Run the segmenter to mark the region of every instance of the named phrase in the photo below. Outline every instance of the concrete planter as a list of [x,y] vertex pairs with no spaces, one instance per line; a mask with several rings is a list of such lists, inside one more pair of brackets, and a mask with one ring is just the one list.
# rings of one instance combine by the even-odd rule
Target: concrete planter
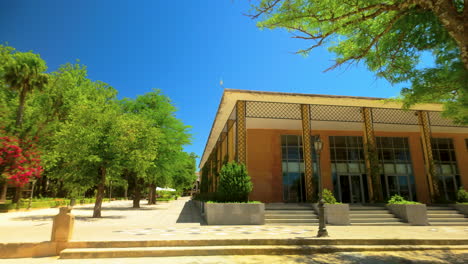
[[263,225],[265,222],[264,211],[265,213],[265,205],[262,203],[258,204],[250,203],[204,203],[205,220],[208,225]]
[[[349,204],[325,204],[325,212],[326,220],[327,224],[336,225],[349,225],[350,223],[349,208]],[[319,214],[319,211],[318,204],[314,202],[313,207],[316,213]]]
[[192,200],[192,202],[193,202],[195,206],[199,211],[202,216],[204,215],[204,207],[205,203],[201,201],[196,200]]
[[427,209],[425,204],[387,204],[386,207],[395,215],[404,221],[412,225],[421,226],[429,225],[427,215]]
[[455,208],[457,210],[461,213],[468,217],[468,204],[452,204],[451,207]]

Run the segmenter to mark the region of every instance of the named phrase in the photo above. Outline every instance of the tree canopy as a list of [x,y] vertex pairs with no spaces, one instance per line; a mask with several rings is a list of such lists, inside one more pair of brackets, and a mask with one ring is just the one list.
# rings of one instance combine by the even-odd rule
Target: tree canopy
[[[5,179],[18,182],[21,187],[34,177],[42,176],[37,187],[40,195],[79,197],[97,195],[93,217],[101,217],[101,206],[106,187],[112,184],[126,191],[131,184],[138,207],[143,188],[149,187],[148,191],[154,198],[156,186],[177,188],[180,192],[195,181],[194,154],[184,153],[183,146],[191,143],[190,128],[176,117],[176,109],[169,98],[159,90],[154,90],[135,98],[118,99],[116,90],[106,83],[90,80],[87,76],[87,70],[84,65],[67,63],[61,66],[57,71],[46,73],[46,65],[39,55],[32,52],[20,52],[10,47],[0,45],[0,152],[0,183],[6,186]],[[22,142],[28,143],[30,139],[34,139],[34,144],[18,144]],[[2,189],[2,198],[6,189]]]
[[[258,27],[271,29],[282,28],[291,32],[295,38],[311,41],[310,45],[297,52],[306,56],[316,47],[325,46],[336,55],[336,62],[325,70],[330,70],[343,65],[364,61],[368,68],[391,83],[411,83],[410,87],[402,89],[401,94],[405,108],[421,102],[444,102],[446,115],[459,123],[468,124],[468,15],[467,2],[461,0],[441,1],[419,0],[325,0],[321,1],[307,0],[259,0],[252,4],[251,17],[259,20]],[[434,59],[433,65],[421,67],[421,57],[426,53],[431,53]]]

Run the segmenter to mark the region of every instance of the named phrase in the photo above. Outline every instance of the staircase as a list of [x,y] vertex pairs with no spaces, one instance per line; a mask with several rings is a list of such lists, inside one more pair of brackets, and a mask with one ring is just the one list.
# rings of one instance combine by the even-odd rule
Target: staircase
[[310,204],[300,204],[278,203],[271,203],[265,205],[265,224],[270,225],[314,225],[318,224],[318,217]]
[[[303,239],[247,238],[249,239],[215,239],[193,240],[160,240],[138,241],[85,241],[69,242],[66,249],[60,251],[60,259],[113,258],[162,257],[185,256],[243,255],[302,255],[320,253],[374,251],[416,250],[455,249],[464,250],[468,249],[467,239],[434,239],[430,240],[412,239],[340,239],[336,238],[310,239]],[[172,262],[161,259],[161,263]]]
[[356,226],[360,225],[363,226],[385,226],[404,225],[408,225],[395,216],[383,205],[350,205],[350,224]]
[[455,226],[468,226],[468,219],[463,214],[459,213],[456,209],[452,208],[447,205],[438,205],[436,206],[427,206],[427,215],[429,224],[433,226],[448,226],[446,225]]

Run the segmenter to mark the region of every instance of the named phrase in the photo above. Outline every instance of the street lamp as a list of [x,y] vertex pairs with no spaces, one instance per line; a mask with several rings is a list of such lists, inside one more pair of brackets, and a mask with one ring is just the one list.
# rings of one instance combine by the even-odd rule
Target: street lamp
[[327,228],[326,230],[325,213],[324,202],[322,193],[323,187],[320,165],[320,155],[323,147],[323,143],[320,138],[319,135],[314,142],[314,147],[317,157],[317,169],[319,185],[318,187],[319,195],[319,204],[318,202],[319,210],[319,227],[317,235],[317,237],[327,237],[328,235]]

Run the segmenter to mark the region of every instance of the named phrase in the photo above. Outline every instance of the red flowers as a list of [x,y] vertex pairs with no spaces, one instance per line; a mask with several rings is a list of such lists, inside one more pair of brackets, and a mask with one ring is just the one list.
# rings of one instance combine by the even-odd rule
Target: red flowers
[[17,186],[22,186],[28,183],[33,178],[39,178],[44,169],[40,165],[40,156],[36,150],[36,145],[28,141],[22,141],[10,136],[0,136],[0,175],[5,175],[9,181],[11,183]]

